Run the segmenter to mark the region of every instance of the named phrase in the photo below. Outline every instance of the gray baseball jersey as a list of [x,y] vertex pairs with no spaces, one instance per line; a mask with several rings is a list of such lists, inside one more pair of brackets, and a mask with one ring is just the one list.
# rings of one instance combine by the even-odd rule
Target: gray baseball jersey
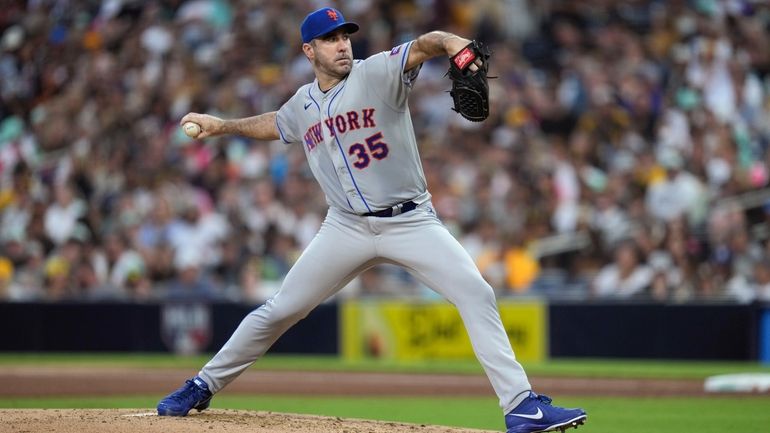
[[277,111],[277,124],[282,141],[286,143],[302,143],[311,169],[325,194],[329,205],[354,213],[361,214],[384,209],[409,200],[421,203],[429,200],[407,101],[407,97],[420,69],[416,68],[405,74],[403,69],[411,42],[362,60],[356,60],[349,75],[326,93],[320,90],[317,81],[303,86]]
[[[493,290],[483,278],[469,255],[443,225],[433,210],[420,162],[406,99],[420,68],[403,72],[411,42],[361,61],[356,61],[348,77],[324,94],[315,82],[304,86],[278,111],[277,122],[281,138],[286,143],[302,143],[310,166],[326,195],[330,208],[321,228],[286,276],[278,293],[244,318],[229,340],[198,374],[213,393],[221,390],[267,351],[282,334],[324,300],[338,291],[363,270],[380,263],[394,263],[402,266],[457,307],[465,325],[475,353],[486,373],[506,414],[525,398],[530,385],[521,365],[517,362],[499,316]],[[389,208],[405,201],[416,202],[408,210],[384,217],[362,215]]]

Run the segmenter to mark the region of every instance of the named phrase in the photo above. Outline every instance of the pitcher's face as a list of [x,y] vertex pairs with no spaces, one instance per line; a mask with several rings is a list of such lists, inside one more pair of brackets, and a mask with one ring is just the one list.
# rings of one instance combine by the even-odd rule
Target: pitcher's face
[[343,29],[340,29],[315,39],[309,43],[303,45],[303,50],[308,58],[312,63],[317,75],[321,73],[332,77],[341,79],[349,73],[353,65],[352,47],[349,34]]

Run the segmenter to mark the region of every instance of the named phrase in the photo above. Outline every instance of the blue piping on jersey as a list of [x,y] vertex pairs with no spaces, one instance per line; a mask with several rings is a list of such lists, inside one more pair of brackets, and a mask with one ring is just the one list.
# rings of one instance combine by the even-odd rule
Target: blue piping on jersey
[[321,110],[319,105],[317,101],[313,98],[311,93],[310,91],[312,87],[313,86],[308,86],[307,89],[308,96],[313,102],[316,106],[320,114],[321,112]]
[[409,53],[410,48],[414,41],[412,41],[407,43],[403,53],[402,56],[401,67],[401,71],[402,75],[405,72],[404,69],[407,56],[408,51]]
[[[316,106],[319,112],[320,115],[321,112],[320,107],[318,103],[313,97],[310,90],[311,90],[312,86],[308,86],[307,91],[308,96],[311,100]],[[343,190],[343,195],[345,198],[351,210],[355,210],[355,209],[350,202],[347,196]],[[332,168],[335,172],[337,170],[336,169],[333,164],[333,161],[332,163]],[[349,166],[348,169],[349,171]]]
[[[345,160],[346,167],[349,173],[354,186],[357,192],[368,212],[373,212],[364,198],[356,182],[351,169],[350,168],[348,160],[342,148],[341,143],[335,130],[333,122],[330,122],[330,128],[333,132],[334,138],[342,155],[344,162]],[[333,101],[336,97],[345,87],[346,83],[343,83],[339,90],[332,96],[329,102],[327,109],[327,118],[331,118],[331,108]],[[349,199],[348,202],[350,204]],[[347,194],[346,197],[347,200]]]
[[289,143],[286,139],[279,124],[277,114],[275,120],[275,121],[277,129],[278,129],[281,140],[286,144],[290,144]]

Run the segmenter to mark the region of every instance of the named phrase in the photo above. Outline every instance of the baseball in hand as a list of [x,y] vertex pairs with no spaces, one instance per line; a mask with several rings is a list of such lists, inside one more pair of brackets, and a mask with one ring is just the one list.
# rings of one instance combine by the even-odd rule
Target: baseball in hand
[[183,124],[183,130],[186,135],[192,138],[196,138],[201,132],[201,127],[197,123],[191,122],[187,122]]

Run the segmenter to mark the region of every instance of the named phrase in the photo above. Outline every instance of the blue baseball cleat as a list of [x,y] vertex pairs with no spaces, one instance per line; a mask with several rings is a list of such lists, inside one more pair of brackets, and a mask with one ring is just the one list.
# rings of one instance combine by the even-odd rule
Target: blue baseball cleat
[[213,394],[209,391],[208,386],[200,377],[197,376],[192,379],[186,381],[184,385],[164,398],[158,403],[157,408],[158,415],[163,416],[187,416],[188,412],[193,408],[199,411],[199,412],[209,407]]
[[576,428],[584,423],[588,417],[583,409],[568,409],[550,405],[553,399],[530,391],[529,396],[521,403],[505,416],[507,433],[532,433],[562,431],[572,427]]

